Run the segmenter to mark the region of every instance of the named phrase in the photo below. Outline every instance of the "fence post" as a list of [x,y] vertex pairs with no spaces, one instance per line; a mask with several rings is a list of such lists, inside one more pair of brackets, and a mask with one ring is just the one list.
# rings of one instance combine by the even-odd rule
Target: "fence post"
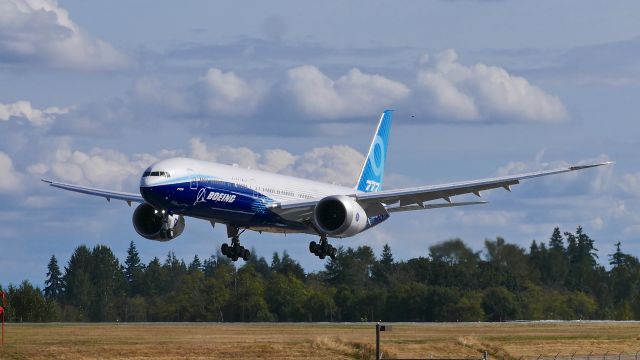
[[488,360],[488,352],[486,351],[484,351],[482,357],[483,360]]
[[376,360],[379,360],[380,358],[380,322],[377,322],[376,325]]

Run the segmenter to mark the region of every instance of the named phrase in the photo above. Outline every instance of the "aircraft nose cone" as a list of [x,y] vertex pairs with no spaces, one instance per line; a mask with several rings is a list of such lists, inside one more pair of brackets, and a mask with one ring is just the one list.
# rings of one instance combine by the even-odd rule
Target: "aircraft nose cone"
[[160,189],[161,188],[155,187],[146,187],[140,186],[140,192],[145,201],[155,206],[159,207],[168,199],[164,199],[169,195],[163,193],[165,192]]

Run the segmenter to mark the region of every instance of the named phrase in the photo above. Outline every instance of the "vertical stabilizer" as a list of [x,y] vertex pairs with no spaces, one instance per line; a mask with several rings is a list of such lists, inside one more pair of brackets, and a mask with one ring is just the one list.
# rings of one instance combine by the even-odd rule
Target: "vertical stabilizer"
[[365,161],[358,181],[356,187],[358,191],[369,192],[380,191],[383,179],[388,143],[389,135],[392,119],[393,110],[385,110],[382,115],[371,144],[367,157]]

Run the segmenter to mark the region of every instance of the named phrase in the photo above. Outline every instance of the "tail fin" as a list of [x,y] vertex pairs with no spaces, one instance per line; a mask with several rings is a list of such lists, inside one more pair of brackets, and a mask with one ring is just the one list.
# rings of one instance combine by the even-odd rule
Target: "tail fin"
[[385,161],[387,152],[389,135],[392,119],[393,110],[385,110],[380,119],[376,132],[374,136],[366,159],[356,186],[357,190],[365,192],[371,192],[380,191],[384,173]]

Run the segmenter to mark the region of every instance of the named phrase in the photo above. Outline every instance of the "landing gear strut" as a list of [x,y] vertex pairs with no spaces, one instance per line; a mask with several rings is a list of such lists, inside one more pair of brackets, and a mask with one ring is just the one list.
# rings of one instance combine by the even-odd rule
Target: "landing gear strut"
[[237,227],[227,225],[227,232],[228,236],[231,240],[231,244],[226,243],[222,244],[221,249],[222,254],[226,256],[233,261],[237,261],[241,257],[244,261],[248,261],[250,256],[250,251],[240,245],[240,241],[239,236],[241,233]]
[[310,252],[317,256],[321,259],[323,259],[327,256],[334,260],[337,253],[337,249],[328,243],[326,235],[322,235],[319,243],[312,241],[310,242],[309,247]]

